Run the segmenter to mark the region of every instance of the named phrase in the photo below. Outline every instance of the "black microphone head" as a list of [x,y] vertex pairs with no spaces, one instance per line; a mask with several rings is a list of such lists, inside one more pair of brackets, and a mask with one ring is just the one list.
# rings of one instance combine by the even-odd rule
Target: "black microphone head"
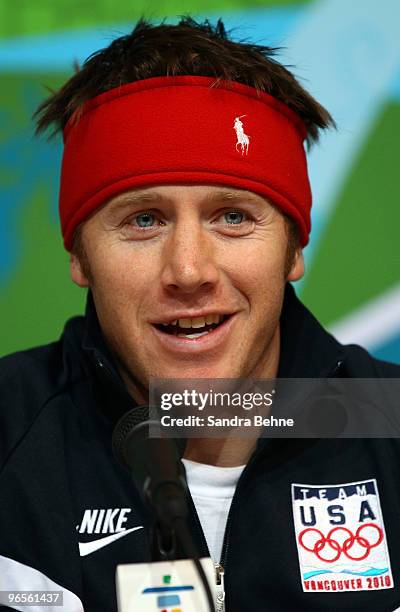
[[183,475],[183,469],[176,441],[170,438],[154,436],[150,436],[153,427],[159,428],[159,421],[155,418],[159,411],[156,407],[140,406],[129,410],[118,422],[114,429],[112,437],[112,448],[116,460],[131,473],[134,481],[145,502],[149,502],[156,511],[160,521],[171,523],[172,519],[185,517],[187,513],[186,486]]
[[126,468],[130,468],[125,457],[125,443],[133,429],[140,424],[148,421],[149,417],[149,406],[138,406],[125,413],[119,420],[114,429],[112,437],[112,448],[114,456],[119,463]]

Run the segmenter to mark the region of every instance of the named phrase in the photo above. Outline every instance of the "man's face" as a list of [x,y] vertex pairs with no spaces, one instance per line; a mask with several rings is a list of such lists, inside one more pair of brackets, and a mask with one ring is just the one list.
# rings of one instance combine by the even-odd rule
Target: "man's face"
[[288,237],[284,217],[262,197],[250,192],[227,187],[200,185],[168,185],[130,191],[113,199],[86,221],[82,229],[82,243],[85,253],[86,265],[74,254],[71,259],[72,278],[78,285],[91,287],[101,328],[122,369],[146,386],[150,378],[220,378],[273,376],[279,353],[279,320],[286,280],[297,280],[304,272],[301,251],[297,252],[290,273],[285,277],[285,263]]

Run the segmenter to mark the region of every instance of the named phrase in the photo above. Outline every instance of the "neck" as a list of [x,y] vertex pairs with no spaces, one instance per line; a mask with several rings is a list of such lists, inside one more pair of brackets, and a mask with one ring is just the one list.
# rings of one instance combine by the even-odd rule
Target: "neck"
[[219,467],[231,467],[245,465],[248,461],[256,446],[258,437],[241,439],[235,438],[213,439],[188,439],[184,455],[184,458],[200,463],[218,466]]

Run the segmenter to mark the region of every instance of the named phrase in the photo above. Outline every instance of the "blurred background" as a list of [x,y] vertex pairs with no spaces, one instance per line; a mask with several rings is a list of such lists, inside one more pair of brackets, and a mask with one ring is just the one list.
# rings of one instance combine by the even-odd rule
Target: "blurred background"
[[344,342],[360,342],[380,358],[400,362],[400,170],[398,148],[400,137],[400,1],[390,0],[167,0],[76,0],[0,0],[0,355],[57,339],[67,318],[84,310],[85,293],[72,285],[68,272],[68,257],[63,251],[58,222],[57,207],[61,141],[35,138],[31,115],[50,88],[57,88],[72,74],[73,62],[82,63],[88,55],[130,30],[140,14],[157,21],[165,17],[173,23],[182,13],[214,21],[221,16],[236,40],[245,39],[283,48],[277,58],[292,69],[305,86],[335,117],[339,130],[326,135],[308,156],[314,197],[313,228],[310,245],[305,250],[307,270],[305,278],[297,287],[299,295],[318,318]]

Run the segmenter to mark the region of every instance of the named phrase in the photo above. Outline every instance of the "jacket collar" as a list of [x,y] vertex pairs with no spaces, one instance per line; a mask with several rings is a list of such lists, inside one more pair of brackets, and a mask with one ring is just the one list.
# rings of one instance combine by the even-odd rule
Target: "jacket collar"
[[344,347],[330,334],[325,330],[307,308],[299,300],[292,285],[287,282],[283,307],[280,321],[281,337],[281,344],[278,377],[283,378],[318,378],[329,377],[336,373],[344,359]]
[[120,384],[122,380],[118,372],[113,355],[107,344],[102,332],[98,318],[92,294],[90,290],[88,291],[85,314],[85,326],[82,344],[82,348],[90,357],[96,363],[97,367],[102,368],[116,378]]
[[137,404],[129,393],[116,365],[116,360],[107,344],[103,335],[97,315],[92,294],[89,290],[87,299],[82,340],[81,346],[86,357],[85,361],[92,377],[96,380],[94,391],[98,408],[104,413],[113,428],[120,418]]

